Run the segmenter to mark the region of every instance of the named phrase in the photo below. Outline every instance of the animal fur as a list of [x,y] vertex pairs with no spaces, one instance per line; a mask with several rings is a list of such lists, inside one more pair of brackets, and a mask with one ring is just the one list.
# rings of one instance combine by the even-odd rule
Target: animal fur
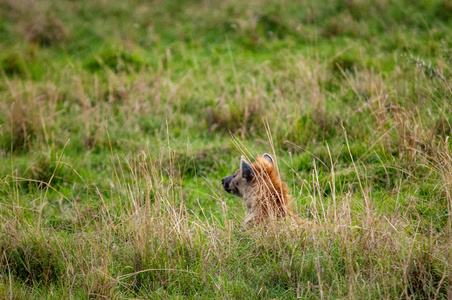
[[223,187],[227,192],[243,198],[246,204],[247,214],[245,220],[245,225],[257,225],[270,220],[283,219],[292,219],[303,223],[302,219],[292,212],[290,205],[291,197],[289,190],[285,182],[281,181],[272,157],[265,153],[263,156],[258,157],[255,163],[251,164],[246,161],[242,156],[240,168],[232,175],[222,179]]

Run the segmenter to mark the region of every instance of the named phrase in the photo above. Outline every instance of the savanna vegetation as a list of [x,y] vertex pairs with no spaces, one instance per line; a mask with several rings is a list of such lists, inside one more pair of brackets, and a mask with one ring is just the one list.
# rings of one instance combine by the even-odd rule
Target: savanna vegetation
[[[452,155],[450,136],[452,132],[452,3],[448,0],[384,0],[278,1],[268,0],[142,1],[0,0],[0,299],[166,298],[223,299],[330,299],[339,298],[362,299],[452,299]],[[318,225],[314,228],[288,226],[282,222],[263,228],[243,228],[245,208],[241,200],[223,192],[220,179],[238,168],[242,152],[251,158],[266,151],[276,157],[281,176],[292,191],[294,211]]]

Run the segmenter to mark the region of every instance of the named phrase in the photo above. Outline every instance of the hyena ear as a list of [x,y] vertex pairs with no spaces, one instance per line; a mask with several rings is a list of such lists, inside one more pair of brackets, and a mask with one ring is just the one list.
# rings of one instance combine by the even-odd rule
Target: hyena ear
[[253,172],[251,165],[246,161],[244,156],[242,156],[241,161],[241,172],[242,178],[246,179],[248,181],[246,182],[251,182],[253,178],[254,175]]
[[265,159],[272,164],[274,164],[273,158],[268,154],[266,153],[263,155],[264,159]]

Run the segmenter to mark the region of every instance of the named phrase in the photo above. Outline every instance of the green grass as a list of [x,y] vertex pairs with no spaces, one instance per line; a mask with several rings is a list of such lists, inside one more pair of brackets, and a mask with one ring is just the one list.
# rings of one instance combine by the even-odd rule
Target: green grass
[[[28,299],[55,298],[244,298],[255,299],[382,298],[447,299],[452,297],[452,165],[450,143],[452,112],[452,40],[452,7],[448,0],[412,1],[235,1],[50,1],[6,0],[0,6],[0,298]],[[241,200],[223,192],[220,180],[237,169],[242,150],[254,156],[267,152],[277,156],[280,172],[293,194],[293,205],[298,214],[315,222],[318,228],[294,228],[284,223],[249,231],[242,224],[246,210]]]

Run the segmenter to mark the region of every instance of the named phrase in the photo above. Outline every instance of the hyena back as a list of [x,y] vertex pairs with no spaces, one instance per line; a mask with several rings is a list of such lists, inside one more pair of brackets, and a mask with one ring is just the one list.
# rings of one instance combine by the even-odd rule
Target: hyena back
[[246,204],[247,214],[245,221],[245,225],[255,224],[256,225],[265,221],[278,219],[291,218],[301,222],[301,219],[291,211],[290,204],[291,197],[287,185],[280,180],[272,157],[268,154],[258,157],[255,163],[249,164],[242,155],[240,167],[233,175],[222,178],[223,187],[227,192],[237,196],[243,198]]

